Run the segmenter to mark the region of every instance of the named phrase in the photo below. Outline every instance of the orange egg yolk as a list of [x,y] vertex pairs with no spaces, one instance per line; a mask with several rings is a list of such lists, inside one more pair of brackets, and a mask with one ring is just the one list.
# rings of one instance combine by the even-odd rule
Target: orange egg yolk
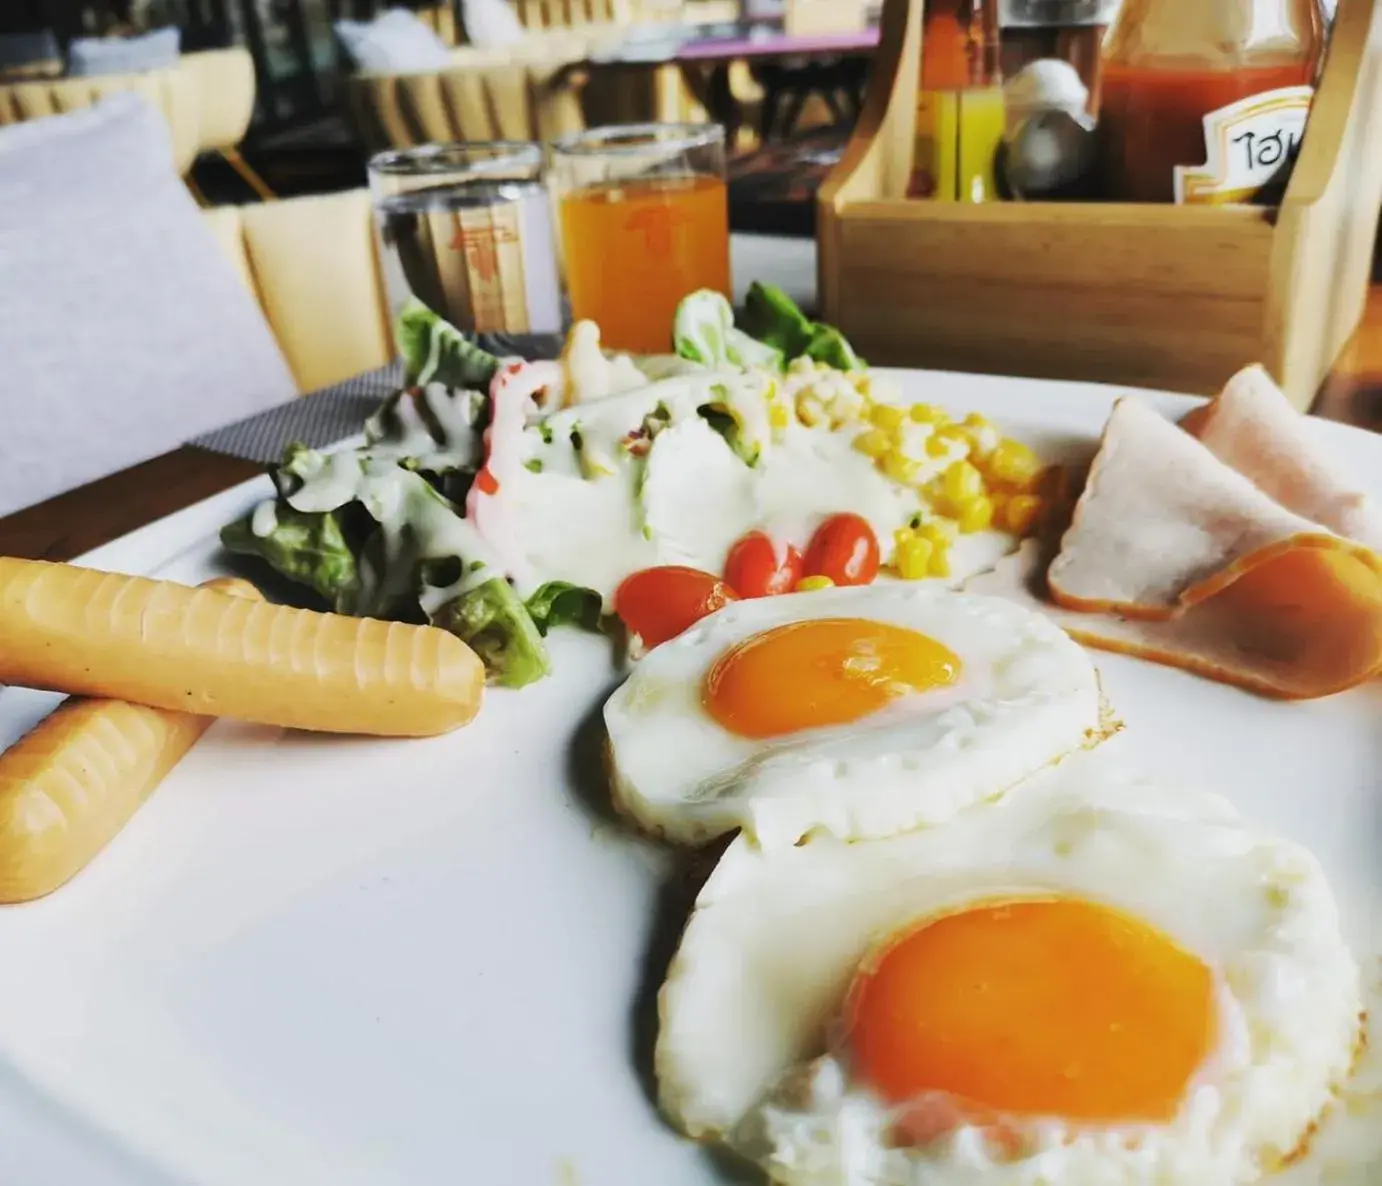
[[953,1103],[951,1122],[992,1120],[995,1115],[1052,1117],[1086,1122],[1167,1121],[1178,1111],[1184,1092],[1216,1040],[1213,977],[1206,964],[1142,921],[1103,906],[1070,898],[989,903],[929,920],[888,945],[864,966],[849,993],[847,1045],[856,1076],[890,1103],[928,1109],[933,1123],[938,1092]]
[[747,738],[771,738],[804,730],[853,722],[876,712],[897,697],[955,684],[962,668],[959,659],[938,641],[903,627],[860,619],[820,619],[783,625],[742,641],[719,658],[706,677],[702,699],[709,714],[728,731]]

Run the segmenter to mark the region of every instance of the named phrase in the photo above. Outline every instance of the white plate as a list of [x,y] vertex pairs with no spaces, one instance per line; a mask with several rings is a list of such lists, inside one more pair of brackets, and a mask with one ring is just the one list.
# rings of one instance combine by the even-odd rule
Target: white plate
[[[648,1004],[685,909],[667,855],[609,822],[599,770],[599,706],[618,675],[602,640],[568,633],[554,640],[555,677],[519,693],[492,692],[474,726],[438,740],[384,741],[320,738],[224,723],[215,727],[90,870],[46,901],[0,911],[0,1182],[7,1186],[432,1186],[705,1186],[725,1180],[710,1158],[663,1127],[647,1097]],[[1130,727],[1121,740],[1156,775],[1219,785],[1252,820],[1310,845],[1324,861],[1340,897],[1350,938],[1375,986],[1382,943],[1382,689],[1375,685],[1317,703],[1275,704],[1171,670],[1100,654],[1106,689]],[[988,414],[1056,455],[1090,448],[1116,391],[1081,385],[911,372],[899,375],[909,396]],[[234,489],[89,555],[87,564],[193,582],[221,571],[215,529],[267,492],[263,481]],[[1382,491],[1382,439],[1322,422],[1316,425],[1340,461]],[[0,696],[0,743],[14,738],[53,698],[10,689]],[[1382,1178],[1382,1150],[1351,1154],[1346,1182]],[[1290,1179],[1317,1182],[1329,1141]],[[1184,397],[1154,396],[1169,411],[1189,406]]]

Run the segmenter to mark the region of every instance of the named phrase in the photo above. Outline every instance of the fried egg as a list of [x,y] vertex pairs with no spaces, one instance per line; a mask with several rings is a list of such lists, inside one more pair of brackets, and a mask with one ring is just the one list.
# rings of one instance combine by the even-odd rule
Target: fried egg
[[736,602],[649,653],[604,707],[616,803],[646,828],[680,842],[697,843],[738,828],[764,848],[791,845],[815,831],[847,839],[882,836],[945,819],[1101,737],[1106,730],[1096,672],[1087,654],[1044,617],[1003,601],[898,582]]
[[786,1186],[1093,1186],[1245,1183],[1282,1165],[1305,1139],[1348,1074],[1361,1040],[1361,976],[1342,938],[1333,894],[1313,855],[1293,843],[1256,836],[1217,797],[1173,792],[1120,771],[1103,750],[1075,756],[998,801],[972,808],[939,827],[852,845],[826,838],[774,852],[733,841],[700,895],[661,993],[656,1065],[662,1109],[689,1135],[724,1139]]

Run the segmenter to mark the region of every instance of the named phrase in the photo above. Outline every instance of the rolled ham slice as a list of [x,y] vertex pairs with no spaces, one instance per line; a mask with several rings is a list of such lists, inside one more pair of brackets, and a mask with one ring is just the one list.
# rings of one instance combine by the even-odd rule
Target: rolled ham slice
[[1216,430],[1217,412],[1187,426],[1210,434],[1224,450],[1242,456],[1252,478],[1229,465],[1208,446],[1132,397],[1119,401],[1110,417],[1086,484],[1054,557],[1036,540],[965,587],[972,591],[1008,596],[1045,611],[1085,645],[1133,654],[1279,698],[1312,698],[1343,690],[1371,677],[1382,664],[1382,558],[1362,541],[1350,539],[1274,500],[1268,489],[1287,491],[1297,506],[1326,507],[1367,525],[1368,500],[1335,497],[1348,487],[1322,470],[1317,456],[1300,457],[1287,443],[1301,425],[1263,429],[1261,438],[1289,454],[1290,464],[1275,465],[1225,431],[1242,412],[1236,396]]
[[[1382,615],[1373,577],[1353,571],[1362,588],[1353,587],[1346,572],[1330,583],[1329,595],[1300,610],[1259,597],[1248,580],[1170,619],[1156,621],[1064,609],[1051,600],[1046,583],[1047,555],[1038,540],[1029,540],[990,571],[967,581],[965,591],[1006,597],[1055,620],[1071,637],[1085,646],[1135,656],[1278,699],[1313,699],[1353,687],[1376,673],[1382,654]],[[1278,574],[1289,584],[1288,568],[1283,566]]]
[[1382,507],[1347,480],[1309,429],[1309,425],[1260,365],[1253,365],[1234,376],[1215,400],[1191,413],[1181,424],[1216,456],[1282,506],[1342,536],[1382,552]]

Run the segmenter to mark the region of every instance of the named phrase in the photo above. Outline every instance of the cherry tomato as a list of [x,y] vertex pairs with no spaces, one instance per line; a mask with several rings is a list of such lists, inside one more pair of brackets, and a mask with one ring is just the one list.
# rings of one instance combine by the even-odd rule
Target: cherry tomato
[[802,577],[803,563],[800,550],[788,544],[782,552],[766,534],[760,531],[752,531],[738,541],[731,550],[726,563],[725,580],[742,598],[756,598],[790,592]]
[[868,522],[857,514],[843,513],[827,518],[814,533],[805,555],[804,570],[806,576],[826,576],[837,586],[867,585],[873,582],[879,570],[880,554],[878,542]]
[[619,586],[614,595],[614,610],[630,632],[639,636],[645,648],[650,649],[678,635],[698,621],[739,597],[723,580],[709,573],[683,566],[663,566],[643,570],[630,575]]

